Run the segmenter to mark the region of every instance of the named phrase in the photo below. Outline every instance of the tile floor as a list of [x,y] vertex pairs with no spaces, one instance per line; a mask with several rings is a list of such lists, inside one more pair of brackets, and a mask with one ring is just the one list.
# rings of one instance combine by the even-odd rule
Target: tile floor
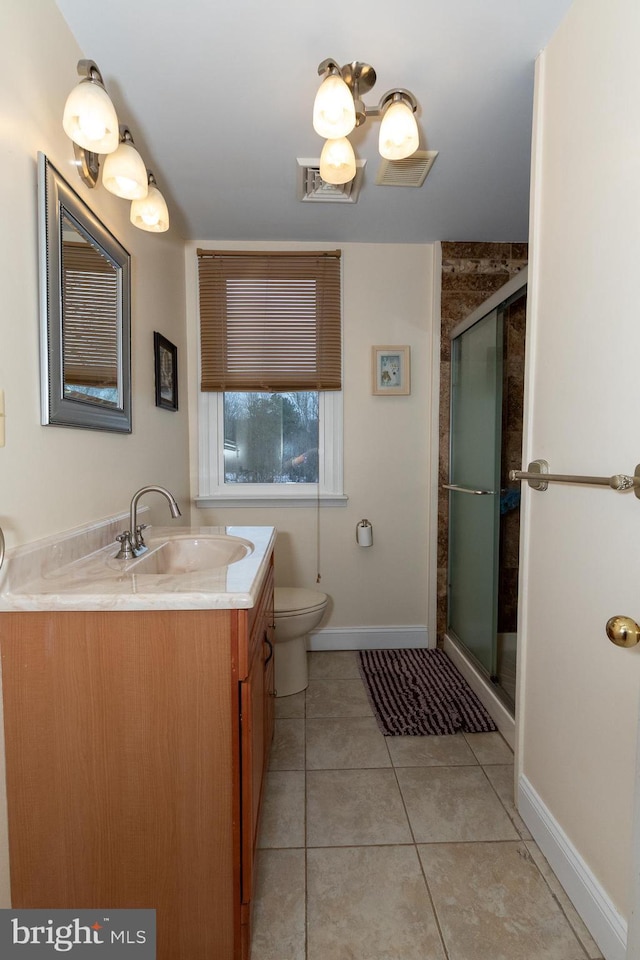
[[267,782],[259,846],[252,960],[584,960],[602,957],[517,813],[513,801],[513,754],[499,733],[463,734],[446,737],[383,737],[377,727],[358,672],[355,652],[310,653],[310,680],[307,692],[276,700],[276,732]]

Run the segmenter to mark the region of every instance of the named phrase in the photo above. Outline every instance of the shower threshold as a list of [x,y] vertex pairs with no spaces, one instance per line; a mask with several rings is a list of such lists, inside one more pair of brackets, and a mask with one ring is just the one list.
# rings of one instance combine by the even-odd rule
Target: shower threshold
[[[446,633],[444,637],[443,646],[444,650],[479,698],[491,716],[499,730],[512,749],[515,749],[515,723],[513,706],[507,703],[508,696],[503,693],[498,686],[490,681],[478,668],[472,661],[461,642],[456,637]],[[505,635],[515,640],[515,634]]]

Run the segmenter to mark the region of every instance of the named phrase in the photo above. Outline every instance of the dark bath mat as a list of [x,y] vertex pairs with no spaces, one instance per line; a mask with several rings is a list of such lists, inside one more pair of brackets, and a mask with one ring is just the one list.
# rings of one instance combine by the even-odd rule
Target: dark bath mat
[[493,721],[464,678],[443,651],[423,649],[386,650],[360,651],[358,660],[360,672],[380,729],[385,736],[408,735],[440,735],[460,732],[489,732],[497,729]]

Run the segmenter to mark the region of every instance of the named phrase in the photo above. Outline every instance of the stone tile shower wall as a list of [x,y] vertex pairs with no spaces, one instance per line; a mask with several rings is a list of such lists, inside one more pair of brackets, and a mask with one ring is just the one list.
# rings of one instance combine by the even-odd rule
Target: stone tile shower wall
[[[442,242],[441,347],[440,374],[441,379],[439,427],[440,445],[438,483],[438,563],[437,578],[438,604],[437,629],[438,643],[442,642],[447,623],[448,536],[448,493],[442,490],[442,484],[449,481],[449,425],[451,356],[449,334],[454,327],[508,281],[527,264],[528,248],[527,243],[506,243]],[[511,451],[521,446],[521,434],[517,437],[517,382],[524,374],[524,315],[515,315],[512,322],[506,321],[513,349],[505,367],[505,378],[511,378],[507,400],[505,415],[508,436],[502,439]],[[501,544],[506,556],[513,558],[513,537],[515,532],[517,549],[517,533],[514,522],[510,522],[511,532],[506,534],[509,543]],[[505,575],[505,584],[517,582],[517,574],[512,571]],[[522,336],[522,349],[517,344],[520,329]],[[505,601],[505,608],[513,609],[512,604]]]
[[526,314],[526,294],[508,307],[504,319],[504,352],[502,418],[501,490],[508,491],[510,495],[502,500],[500,528],[500,556],[498,606],[498,634],[515,633],[517,629],[517,598],[519,561],[520,511],[511,500],[514,495],[520,497],[520,482],[510,482],[508,476],[510,469],[520,469],[522,454],[524,381],[524,361]]

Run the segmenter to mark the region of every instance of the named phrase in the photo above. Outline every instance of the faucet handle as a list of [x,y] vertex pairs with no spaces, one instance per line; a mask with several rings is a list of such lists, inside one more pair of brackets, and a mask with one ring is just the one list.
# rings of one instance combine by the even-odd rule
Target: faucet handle
[[143,532],[150,524],[143,523],[136,526],[135,535],[135,546],[140,547],[145,546],[143,536]]
[[121,534],[116,536],[115,540],[121,544],[120,549],[115,556],[115,559],[120,559],[129,560],[133,558],[135,554],[134,553],[131,540],[131,531],[127,530]]

